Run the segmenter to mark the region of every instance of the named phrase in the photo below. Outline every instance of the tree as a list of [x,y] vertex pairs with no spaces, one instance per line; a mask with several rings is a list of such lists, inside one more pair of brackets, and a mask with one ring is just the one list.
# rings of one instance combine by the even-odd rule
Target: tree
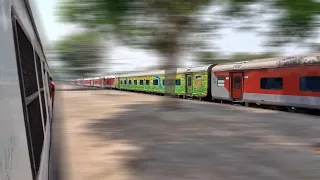
[[209,51],[200,51],[196,52],[194,56],[195,56],[195,61],[202,64],[213,64],[217,61],[218,61],[222,60],[223,61],[222,59],[217,56],[219,56],[217,52]]
[[61,60],[64,65],[64,69],[68,69],[69,73],[72,73],[78,76],[87,77],[85,76],[90,76],[94,73],[96,73],[98,69],[95,67],[102,61],[102,57],[101,53],[102,49],[102,45],[100,44],[98,35],[94,33],[84,32],[74,34],[66,37],[58,42],[57,42],[56,46],[56,50],[59,55],[59,59]]
[[[285,10],[282,16],[274,21],[275,28],[272,32],[277,33],[277,35],[283,37],[281,42],[291,42],[297,38],[307,38],[306,33],[313,31],[316,25],[313,17],[319,13],[319,3],[311,0],[296,1],[284,0],[272,0],[268,1],[256,0],[89,0],[61,0],[58,13],[63,21],[80,24],[87,28],[91,28],[104,33],[113,35],[123,42],[143,48],[153,49],[163,56],[166,72],[166,79],[172,80],[175,79],[178,55],[183,48],[193,47],[198,42],[193,40],[202,40],[206,38],[193,38],[192,34],[198,35],[213,29],[218,28],[221,23],[225,25],[228,21],[219,18],[222,16],[236,18],[250,17],[249,12],[255,12],[257,9],[249,10],[250,5],[268,3],[263,9],[276,9]],[[200,18],[202,13],[211,5],[224,7],[220,15],[214,14],[210,22],[206,22]],[[173,95],[175,90],[173,85],[166,85],[166,94]],[[166,104],[175,105],[174,101],[170,103],[166,102]],[[258,17],[262,14],[257,14],[253,17]],[[276,38],[277,42],[282,38]]]
[[[59,8],[59,12],[62,19],[68,22],[77,23],[81,24],[87,28],[93,28],[102,32],[107,32],[112,34],[124,42],[130,45],[134,45],[140,48],[146,48],[155,50],[164,57],[165,72],[165,79],[169,82],[175,82],[178,57],[177,56],[183,47],[192,46],[190,39],[186,38],[190,34],[194,32],[199,32],[209,27],[207,26],[201,26],[201,22],[194,16],[197,11],[210,3],[210,0],[198,0],[194,1],[176,0],[93,0],[89,1],[81,0],[68,0],[66,1],[61,1],[61,5]],[[175,94],[175,88],[173,83],[167,83],[165,90],[165,94],[171,96]],[[170,102],[165,102],[165,104],[175,106],[176,101],[170,98]]]
[[[316,0],[227,0],[227,6],[224,10],[224,14],[228,17],[245,20],[246,21],[245,26],[251,26],[255,23],[270,23],[271,27],[265,31],[261,31],[263,35],[267,35],[268,39],[267,45],[274,46],[281,46],[292,43],[297,44],[302,44],[309,40],[313,41],[319,34],[319,29],[320,2]],[[269,16],[273,16],[273,18],[267,17]]]

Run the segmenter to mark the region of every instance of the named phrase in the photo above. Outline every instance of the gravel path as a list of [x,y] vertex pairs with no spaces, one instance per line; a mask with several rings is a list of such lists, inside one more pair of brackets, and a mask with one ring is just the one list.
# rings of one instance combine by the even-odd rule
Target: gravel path
[[310,147],[314,140],[320,137],[320,121],[319,117],[260,109],[187,100],[181,100],[181,109],[170,112],[162,110],[157,104],[164,97],[158,96],[110,90],[82,90],[66,85],[57,85],[58,89],[65,91],[57,91],[57,102],[55,106],[61,108],[55,112],[54,129],[56,139],[54,145],[61,155],[60,170],[66,179],[79,180],[85,179],[96,180],[187,180],[191,179],[210,180],[299,180],[320,180],[320,157]]

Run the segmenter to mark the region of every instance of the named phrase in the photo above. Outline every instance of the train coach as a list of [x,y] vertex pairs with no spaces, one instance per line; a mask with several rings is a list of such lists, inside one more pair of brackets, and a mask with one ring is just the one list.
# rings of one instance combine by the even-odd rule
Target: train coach
[[92,79],[93,84],[92,82],[91,86],[96,87],[101,87],[102,85],[102,78],[98,77],[96,77]]
[[275,58],[247,61],[214,66],[212,69],[212,85],[211,92],[213,100],[224,100],[243,103],[250,105],[250,103],[272,105],[286,107],[291,109],[296,108],[303,108],[320,109],[320,53],[305,56],[282,58]]
[[35,21],[32,14],[31,7],[28,0],[0,0],[0,13],[1,19],[0,34],[1,44],[0,53],[2,57],[0,63],[0,82],[1,86],[0,91],[0,103],[1,119],[0,124],[1,130],[0,147],[0,169],[2,178],[14,180],[49,179],[49,165],[51,134],[52,106],[52,99],[49,88],[50,70],[45,56],[40,37],[37,30]]
[[[177,96],[184,97],[210,98],[211,98],[211,69],[214,65],[208,65],[206,66],[197,67],[191,68],[178,68],[175,81],[175,93]],[[116,89],[122,90],[126,90],[151,93],[164,94],[165,92],[165,87],[168,83],[165,78],[165,70],[157,70],[159,71],[154,71],[137,73],[121,75],[116,78],[117,84]]]
[[116,76],[104,76],[106,77],[102,77],[102,82],[101,86],[102,88],[115,89],[116,87],[117,82],[116,80]]
[[85,78],[87,79],[83,79],[83,86],[92,86],[93,84],[93,79],[89,78]]
[[[121,75],[117,77],[117,83],[118,81],[116,88],[120,90],[125,90],[141,92],[157,93],[162,94],[160,93],[164,93],[165,84],[164,83],[164,79],[165,71],[163,70],[158,70],[156,71],[152,71],[133,73],[129,74]],[[181,95],[184,94],[184,88],[180,88],[184,86],[184,79],[181,83],[181,81],[184,77],[184,73],[183,69],[180,73],[179,69],[176,76],[176,87],[175,91],[177,95]]]

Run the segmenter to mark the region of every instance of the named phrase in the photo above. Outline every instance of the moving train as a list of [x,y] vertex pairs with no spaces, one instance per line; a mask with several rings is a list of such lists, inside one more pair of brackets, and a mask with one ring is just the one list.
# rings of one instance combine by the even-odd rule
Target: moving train
[[[292,111],[299,109],[320,109],[320,53],[311,54],[291,57],[283,57],[253,60],[221,64],[212,64],[199,67],[183,68],[177,68],[176,81],[171,83],[175,84],[175,93],[177,96],[184,97],[198,98],[211,101],[237,103],[248,106],[259,105],[265,105],[283,108]],[[126,90],[140,92],[163,94],[166,85],[165,70],[159,70],[157,71],[150,71],[120,75],[80,79],[74,80],[76,85],[105,88],[111,88],[119,90]]]
[[47,180],[49,175],[49,160],[51,132],[52,109],[52,100],[50,94],[49,86],[50,70],[46,59],[41,41],[31,9],[31,6],[28,0],[0,0],[0,40],[1,47],[0,50],[1,57],[0,74],[0,110],[1,114],[0,129],[0,179],[7,180],[30,180],[34,179],[41,180]]

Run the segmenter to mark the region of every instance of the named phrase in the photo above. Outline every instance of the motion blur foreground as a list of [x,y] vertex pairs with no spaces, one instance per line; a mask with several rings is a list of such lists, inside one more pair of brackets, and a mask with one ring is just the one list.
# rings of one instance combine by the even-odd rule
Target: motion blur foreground
[[1,58],[0,74],[1,82],[0,94],[1,100],[1,117],[0,124],[1,130],[0,147],[0,177],[2,180],[15,179],[48,179],[49,175],[49,168],[51,140],[51,125],[53,114],[51,90],[49,85],[51,73],[46,59],[41,40],[36,27],[29,2],[26,0],[0,0],[0,8],[1,24],[0,29],[0,39],[1,46],[0,50]]

